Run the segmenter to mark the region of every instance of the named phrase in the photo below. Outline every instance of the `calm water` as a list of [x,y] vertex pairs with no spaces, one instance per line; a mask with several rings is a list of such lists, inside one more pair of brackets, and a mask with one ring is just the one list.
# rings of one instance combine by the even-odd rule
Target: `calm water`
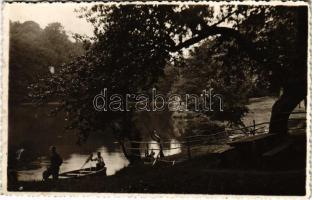
[[[105,147],[102,147],[93,152],[94,157],[96,156],[96,152],[100,151],[102,155],[106,164],[107,170],[107,175],[109,176],[114,174],[119,170],[125,167],[129,164],[128,160],[124,157],[122,152],[111,152],[109,153]],[[18,180],[41,180],[42,178],[42,172],[46,169],[49,164],[47,157],[39,157],[39,158],[30,164],[35,165],[39,167],[36,169],[30,169],[22,170],[18,171]],[[89,154],[71,154],[67,159],[63,161],[63,163],[60,168],[60,173],[62,172],[69,171],[77,169],[80,169],[85,162],[86,160],[89,156]],[[88,167],[95,166],[95,162],[89,162],[83,167]]]
[[[97,149],[93,153],[94,158],[97,152],[101,152],[102,156],[104,159],[107,169],[107,176],[114,175],[118,171],[124,167],[128,166],[129,162],[125,157],[123,153],[117,150],[113,152],[109,152],[104,146]],[[47,157],[41,156],[34,161],[28,164],[31,166],[38,166],[33,169],[26,169],[18,171],[18,180],[42,180],[42,172],[49,166],[49,161]],[[60,173],[73,170],[80,169],[83,165],[86,167],[90,167],[95,166],[95,162],[90,162],[84,165],[90,154],[86,154],[80,153],[81,154],[74,153],[69,155],[69,157],[63,161],[63,163],[60,168]],[[170,148],[175,148],[171,150],[164,150],[165,157],[166,156],[177,154],[181,152],[179,142],[173,139],[170,144]],[[157,149],[159,148],[157,144],[153,144],[148,147]],[[160,151],[154,150],[156,156]]]
[[[24,150],[22,157],[27,159],[23,163],[13,164],[10,167],[18,170],[18,180],[42,180],[42,173],[46,168],[48,164],[49,147],[52,145],[56,146],[58,151],[64,160],[60,170],[62,172],[79,169],[91,153],[95,156],[96,152],[100,151],[105,161],[108,175],[112,175],[129,164],[128,160],[124,156],[112,133],[106,130],[102,132],[93,134],[88,138],[87,143],[80,146],[76,145],[77,132],[73,131],[69,132],[64,132],[64,127],[67,123],[65,117],[61,114],[55,117],[50,117],[49,112],[53,105],[37,108],[30,106],[17,106],[10,108],[9,123],[9,160],[16,157],[16,150],[23,148]],[[147,112],[136,116],[136,127],[140,130],[144,140],[148,140],[150,132],[154,130],[163,138],[175,138],[184,134],[187,121],[180,114],[164,112]],[[270,112],[274,99],[266,97],[252,100],[248,106],[250,111],[243,121],[248,125],[251,125],[253,119],[256,123],[268,121],[270,116]],[[179,142],[171,139],[171,143],[165,147],[176,148],[169,151],[165,149],[164,154],[169,155],[180,153]],[[158,149],[157,144],[148,147]],[[96,163],[89,163],[85,166],[88,167]],[[157,150],[154,155],[158,155]]]
[[[9,159],[16,159],[18,149],[23,149],[24,151],[21,155],[21,160],[13,164],[9,168],[17,170],[19,180],[42,180],[42,172],[46,169],[49,164],[49,147],[53,145],[57,147],[58,153],[62,156],[63,160],[60,170],[62,172],[80,169],[90,154],[93,153],[95,158],[97,151],[101,152],[107,167],[107,175],[112,175],[129,164],[115,139],[112,133],[106,130],[102,132],[91,134],[86,143],[80,146],[76,144],[77,138],[77,132],[73,131],[68,132],[63,130],[67,122],[63,114],[54,117],[50,117],[49,112],[53,105],[45,107],[37,108],[30,106],[19,106],[11,108],[10,112],[9,127]],[[147,113],[137,116],[137,120],[136,124],[143,136],[143,140],[148,140],[150,130],[156,130],[163,137],[171,138],[179,135],[185,124],[171,121],[171,114],[165,112],[160,114],[158,113],[153,114]],[[163,154],[168,155],[176,154],[180,152],[178,141],[173,140],[166,147],[176,148],[172,150],[165,150]],[[150,148],[158,148],[157,144],[148,146]],[[88,167],[96,163],[90,162],[84,166]],[[155,151],[155,156],[159,152]]]

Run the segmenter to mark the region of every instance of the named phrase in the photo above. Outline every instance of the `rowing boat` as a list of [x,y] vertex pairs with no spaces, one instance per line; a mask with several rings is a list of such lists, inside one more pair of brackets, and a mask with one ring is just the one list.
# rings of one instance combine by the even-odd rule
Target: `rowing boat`
[[105,175],[106,177],[106,167],[100,168],[102,169],[98,169],[95,167],[88,167],[90,168],[85,168],[71,171],[60,173],[59,176],[60,179],[65,179],[74,178],[87,177],[99,175]]

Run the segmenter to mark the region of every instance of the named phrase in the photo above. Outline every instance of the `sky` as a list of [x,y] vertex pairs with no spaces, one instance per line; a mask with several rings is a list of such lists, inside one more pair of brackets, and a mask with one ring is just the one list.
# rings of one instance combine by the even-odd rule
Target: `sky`
[[[12,3],[10,4],[6,4],[6,11],[9,11],[8,16],[11,21],[18,21],[22,22],[31,20],[36,22],[43,28],[50,23],[56,22],[60,22],[68,33],[76,33],[89,36],[93,36],[93,26],[84,19],[77,18],[78,14],[74,12],[75,9],[79,9],[80,7],[91,6],[96,3],[39,3],[35,4],[31,3]],[[215,3],[216,14],[218,12],[218,8],[219,4]]]
[[76,33],[89,36],[93,36],[93,29],[92,25],[85,20],[77,17],[79,13],[75,13],[74,10],[87,5],[86,4],[68,3],[57,3],[52,6],[48,3],[33,4],[19,3],[13,3],[11,4],[6,4],[7,9],[9,17],[9,20],[14,21],[18,21],[23,22],[32,20],[36,22],[43,28],[50,23],[56,22],[60,22],[64,27],[65,31],[69,33]]
[[13,3],[11,4],[6,4],[6,8],[8,12],[9,20],[14,21],[18,21],[23,22],[32,20],[36,22],[43,28],[50,23],[59,22],[63,25],[65,30],[69,33],[76,33],[89,36],[93,36],[93,26],[84,19],[78,18],[78,14],[73,11],[82,7],[91,7],[95,3],[39,3],[35,4],[29,3]]

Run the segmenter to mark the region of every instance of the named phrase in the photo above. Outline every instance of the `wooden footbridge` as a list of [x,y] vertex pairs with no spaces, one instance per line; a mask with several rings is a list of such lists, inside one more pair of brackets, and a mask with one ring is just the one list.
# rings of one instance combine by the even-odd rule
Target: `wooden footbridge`
[[[175,150],[179,152],[179,153],[173,155],[163,156],[157,155],[153,158],[149,157],[151,162],[145,162],[154,165],[158,163],[165,163],[169,165],[173,165],[198,157],[206,156],[219,157],[227,165],[242,165],[245,161],[245,164],[258,166],[267,163],[279,162],[279,157],[288,156],[296,154],[299,156],[294,156],[294,160],[295,164],[305,166],[306,146],[306,117],[297,117],[295,116],[305,114],[305,112],[297,112],[292,114],[289,120],[288,135],[286,136],[281,136],[269,132],[264,128],[268,126],[269,122],[264,122],[256,124],[255,121],[252,125],[241,128],[222,131],[209,134],[200,134],[187,136],[179,138],[173,142],[170,140],[147,141],[129,141],[133,143],[139,143],[141,147],[135,148],[128,147],[127,149],[132,150],[134,149],[142,151],[142,155],[136,155],[144,158],[149,156],[148,152],[153,151],[157,152]],[[150,146],[158,146],[158,148],[147,148]],[[235,163],[235,159],[240,163]]]

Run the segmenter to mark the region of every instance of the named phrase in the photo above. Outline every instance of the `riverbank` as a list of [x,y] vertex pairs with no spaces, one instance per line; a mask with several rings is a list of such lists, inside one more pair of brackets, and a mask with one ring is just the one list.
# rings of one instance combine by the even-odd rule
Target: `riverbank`
[[202,194],[243,194],[280,195],[305,195],[305,169],[299,169],[269,170],[245,168],[242,166],[238,168],[233,168],[225,167],[220,163],[220,159],[216,157],[207,159],[204,155],[204,157],[197,158],[174,165],[165,164],[157,164],[154,166],[140,164],[122,169],[113,176],[101,176],[86,178],[67,180],[60,180],[56,182],[43,182],[39,181],[27,182],[19,182],[15,185],[11,185],[10,190],[31,191],[79,192],[102,192],[125,193],[169,193]]
[[[216,154],[211,155],[211,145],[209,145],[209,155],[207,149],[202,147],[192,151],[192,159],[172,165],[171,163],[157,163],[154,166],[139,164],[127,167],[120,170],[114,175],[110,176],[101,176],[69,180],[60,180],[56,182],[26,181],[21,181],[16,183],[10,182],[9,191],[32,191],[36,192],[43,191],[66,192],[101,192],[124,193],[152,193],[207,194],[229,194],[272,195],[305,195],[305,173],[306,134],[304,130],[300,135],[297,129],[297,136],[293,136],[294,142],[288,149],[275,154],[259,161],[260,156],[254,156],[250,150],[255,149],[259,150],[264,147],[263,153],[271,149],[259,142],[257,149],[247,141],[243,144],[236,145],[236,150],[230,151],[228,155],[220,154]],[[253,120],[260,122],[268,121],[270,108],[273,99],[266,97],[264,98],[254,99],[249,106],[250,112],[245,118],[247,126],[251,124]],[[171,158],[167,157],[165,159],[179,160],[173,156]],[[185,154],[182,158],[188,158]],[[262,102],[261,106],[256,103]],[[251,145],[249,149],[246,145]],[[116,162],[116,157],[112,163]]]
[[[49,116],[50,110],[54,109],[55,104],[51,104],[41,107],[35,107],[26,104],[15,107],[10,116],[9,139],[8,165],[9,169],[18,171],[19,175],[19,180],[29,181],[30,180],[41,180],[42,172],[46,168],[49,162],[49,147],[53,145],[57,147],[57,149],[64,161],[60,170],[62,172],[79,169],[91,153],[101,152],[102,155],[108,167],[107,171],[108,175],[113,175],[115,172],[128,165],[128,161],[124,157],[119,145],[116,141],[112,133],[107,130],[92,134],[88,137],[88,141],[82,145],[76,145],[78,133],[74,130],[68,132],[64,132],[64,127],[68,125],[64,122],[65,114],[61,113],[54,117]],[[146,113],[138,119],[141,125],[139,129],[144,137],[149,138],[149,130],[157,129],[166,139],[169,136],[175,138],[172,134],[174,130],[179,130],[183,131],[186,126],[184,119],[176,119],[177,121],[170,121],[171,115],[165,112],[158,113],[156,114]],[[248,126],[252,125],[254,120],[258,123],[264,122],[269,120],[271,107],[275,99],[271,97],[252,98],[248,104],[249,112],[243,119],[244,123]],[[180,152],[178,141],[174,140],[170,147],[176,148],[164,153],[171,155]],[[19,161],[17,163],[16,156],[18,151],[21,152]],[[257,116],[259,112],[261,116]],[[239,131],[239,134],[243,133]]]

